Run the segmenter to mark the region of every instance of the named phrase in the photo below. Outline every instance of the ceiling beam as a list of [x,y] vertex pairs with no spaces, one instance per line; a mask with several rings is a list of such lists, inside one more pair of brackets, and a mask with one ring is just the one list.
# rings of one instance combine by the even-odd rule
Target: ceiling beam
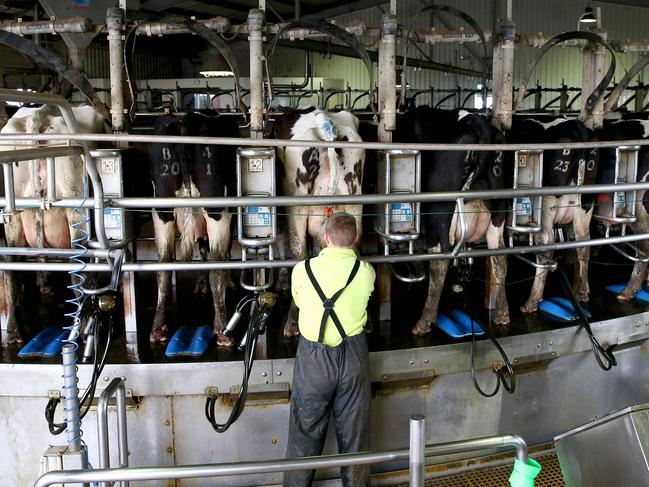
[[[330,18],[369,8],[378,7],[387,3],[385,0],[355,0],[357,1],[346,2],[340,2],[336,5],[325,9],[320,9],[316,12],[307,14],[301,17],[305,20],[318,20]],[[303,5],[304,10],[305,5]]]
[[598,0],[596,3],[608,4],[624,6],[639,7],[645,8],[649,8],[649,3],[645,0]]

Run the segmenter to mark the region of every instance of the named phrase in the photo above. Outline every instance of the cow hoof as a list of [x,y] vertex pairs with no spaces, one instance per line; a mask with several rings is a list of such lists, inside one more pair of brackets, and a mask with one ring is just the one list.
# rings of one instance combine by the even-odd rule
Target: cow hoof
[[151,332],[150,337],[150,343],[155,344],[159,344],[167,342],[168,338],[168,329],[166,325],[154,328]]
[[48,286],[49,287],[44,287],[40,289],[41,297],[41,301],[43,304],[50,305],[55,303],[54,289],[53,288]]
[[203,300],[207,299],[207,298],[209,294],[209,287],[207,282],[203,280],[196,283],[193,293],[196,298]]
[[283,330],[283,335],[288,338],[294,337],[300,335],[299,328],[296,322],[287,322]]
[[24,341],[22,336],[20,332],[16,330],[12,330],[8,332],[7,339],[7,344],[10,345],[19,345],[23,343]]
[[235,340],[231,337],[227,337],[220,332],[215,332],[216,338],[216,342],[218,347],[222,347],[231,348],[235,345]]
[[499,313],[492,321],[492,325],[497,326],[505,326],[509,325],[510,321],[510,318],[508,312],[502,312],[504,313]]
[[617,300],[621,302],[626,303],[630,301],[634,298],[635,295],[629,295],[625,293],[624,293],[617,295]]
[[289,274],[287,270],[281,269],[278,276],[276,280],[275,289],[276,292],[284,294],[290,294],[290,283]]
[[432,322],[430,322],[426,320],[419,320],[416,325],[412,328],[412,334],[416,335],[417,336],[421,336],[430,333],[432,329]]
[[526,314],[530,314],[536,312],[538,309],[538,302],[535,302],[531,301],[533,302],[528,302],[523,306],[520,308],[522,312]]

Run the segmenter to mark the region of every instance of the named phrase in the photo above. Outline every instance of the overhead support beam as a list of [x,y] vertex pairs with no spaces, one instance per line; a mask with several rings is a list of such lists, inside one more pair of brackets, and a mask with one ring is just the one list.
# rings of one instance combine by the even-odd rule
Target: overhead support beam
[[356,0],[358,1],[347,2],[343,2],[339,5],[322,10],[316,13],[305,15],[301,18],[304,20],[319,20],[326,19],[374,7],[378,7],[386,2],[379,0]]
[[[321,42],[308,40],[298,42],[284,41],[279,41],[278,45],[282,47],[307,50],[321,53],[325,53],[333,55],[358,59],[358,54],[352,49],[348,47],[335,44],[329,44]],[[481,78],[483,74],[479,71],[462,68],[442,63],[440,63],[408,57],[408,65],[415,65],[424,69],[449,73],[472,77]],[[368,51],[368,55],[373,62],[378,62],[378,53],[374,51]],[[403,64],[403,56],[396,56],[396,61],[397,65]]]

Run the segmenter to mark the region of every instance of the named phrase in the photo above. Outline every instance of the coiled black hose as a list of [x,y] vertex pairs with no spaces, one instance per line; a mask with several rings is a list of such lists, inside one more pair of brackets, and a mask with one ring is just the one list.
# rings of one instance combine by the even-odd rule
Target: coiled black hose
[[217,423],[215,416],[215,407],[219,397],[215,395],[207,397],[205,405],[205,414],[206,418],[214,430],[218,433],[224,433],[240,416],[244,409],[248,391],[248,384],[251,372],[254,362],[254,355],[259,335],[265,333],[266,322],[270,314],[270,307],[264,304],[260,304],[255,307],[249,322],[247,332],[247,337],[245,346],[243,364],[244,364],[242,381],[236,400],[228,418],[225,423]]

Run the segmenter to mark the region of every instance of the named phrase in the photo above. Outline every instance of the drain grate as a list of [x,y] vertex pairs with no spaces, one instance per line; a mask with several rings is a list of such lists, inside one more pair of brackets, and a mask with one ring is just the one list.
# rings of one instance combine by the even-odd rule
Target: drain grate
[[[425,482],[425,487],[509,487],[508,479],[511,472],[511,465],[505,466],[476,470],[471,472],[450,476],[442,478],[430,479]],[[542,466],[541,472],[535,481],[535,487],[563,487],[565,486],[558,460],[556,455],[546,455],[535,458]],[[409,484],[395,484],[395,486],[404,487]]]

